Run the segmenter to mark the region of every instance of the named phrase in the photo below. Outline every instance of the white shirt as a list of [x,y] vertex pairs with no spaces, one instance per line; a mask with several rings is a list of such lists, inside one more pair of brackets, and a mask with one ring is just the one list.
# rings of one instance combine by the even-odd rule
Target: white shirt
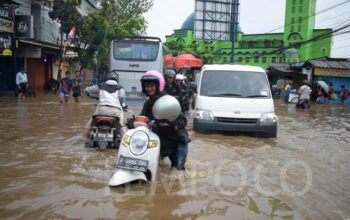
[[308,99],[308,100],[310,99],[310,95],[312,91],[309,86],[305,85],[301,86],[299,90],[300,94],[300,99]]
[[27,78],[27,74],[24,72],[25,73],[19,72],[16,74],[16,85],[19,85],[21,83],[26,83],[28,82]]
[[[92,85],[84,90],[92,94],[99,94],[99,103],[97,103],[101,106],[109,106],[116,107],[120,109],[123,109],[119,100],[120,97],[125,97],[125,91],[122,89],[115,91],[117,92],[111,93],[110,93],[104,90],[100,90],[98,86],[99,85]],[[113,80],[110,80],[106,81],[106,84],[113,85],[117,85],[119,84],[115,81]]]

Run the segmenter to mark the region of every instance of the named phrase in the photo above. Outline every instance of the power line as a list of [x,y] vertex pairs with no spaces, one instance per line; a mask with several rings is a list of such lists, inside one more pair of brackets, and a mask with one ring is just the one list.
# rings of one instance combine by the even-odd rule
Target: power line
[[[338,35],[342,34],[349,33],[350,31],[343,32],[339,33],[336,32],[338,32],[347,28],[350,27],[350,23],[346,25],[333,31],[332,32],[317,36],[308,40],[302,42],[298,42],[298,43],[300,47],[304,45],[305,45],[322,40],[333,36],[333,33],[335,33],[339,34]],[[294,47],[292,44],[291,46],[290,46],[279,48],[275,50],[267,52],[264,54],[258,54],[254,56],[250,56],[249,58],[256,58],[267,55],[282,53],[283,51]]]
[[[349,0],[342,2],[325,9],[317,12],[315,14],[307,16],[301,19],[301,21],[302,21],[311,17],[321,14],[325,12],[333,9],[340,6],[350,2],[350,0]],[[284,29],[285,28],[293,24],[296,24],[296,22],[292,22],[294,23],[290,23],[286,25],[274,29],[264,33],[262,34],[266,34],[271,33],[282,28]],[[249,39],[250,40],[252,40],[256,38],[257,37]]]

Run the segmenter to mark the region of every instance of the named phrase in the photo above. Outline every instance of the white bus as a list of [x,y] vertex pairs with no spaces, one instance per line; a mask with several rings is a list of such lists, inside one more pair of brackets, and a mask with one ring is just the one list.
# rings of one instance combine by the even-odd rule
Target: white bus
[[[111,41],[110,64],[110,71],[116,70],[119,75],[119,82],[124,88],[128,96],[140,96],[142,91],[141,86],[140,79],[143,73],[149,70],[157,70],[163,74],[164,68],[172,68],[173,64],[169,63],[169,59],[164,63],[166,57],[172,56],[169,50],[162,43],[160,38],[154,37],[145,37],[119,37]],[[165,63],[168,65],[164,66]]]

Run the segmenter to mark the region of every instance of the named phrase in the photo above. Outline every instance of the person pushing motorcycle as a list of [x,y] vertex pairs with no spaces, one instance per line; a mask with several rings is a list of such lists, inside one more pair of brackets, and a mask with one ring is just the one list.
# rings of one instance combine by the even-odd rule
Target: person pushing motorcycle
[[171,122],[166,120],[157,120],[153,114],[152,109],[154,104],[158,99],[164,95],[167,95],[163,92],[164,90],[165,81],[162,74],[154,70],[150,70],[143,74],[141,78],[142,91],[148,98],[145,102],[142,110],[140,115],[148,117],[150,120],[154,120],[155,124],[152,130],[159,136],[161,143],[160,157],[169,157],[171,162],[171,166],[179,170],[185,170],[185,165],[187,157],[188,149],[188,144],[190,141],[186,127],[187,121],[186,117],[182,113],[178,116],[176,120]]
[[[106,81],[102,83],[88,87],[84,91],[89,95],[98,96],[99,100],[94,115],[100,115],[98,114],[115,116],[119,118],[119,122],[121,127],[120,131],[122,136],[125,133],[126,129],[124,125],[123,109],[125,96],[125,92],[123,88],[118,84],[119,80],[119,75],[115,72],[109,72],[106,77]],[[90,119],[87,124],[84,133],[84,139],[89,140],[92,127],[91,126],[92,119]]]

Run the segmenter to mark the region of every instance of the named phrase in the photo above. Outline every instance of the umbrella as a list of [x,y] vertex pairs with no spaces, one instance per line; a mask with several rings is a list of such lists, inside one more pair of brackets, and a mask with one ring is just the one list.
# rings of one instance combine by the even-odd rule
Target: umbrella
[[329,86],[327,85],[328,84],[323,81],[317,81],[317,84],[320,86],[328,93],[329,89]]
[[182,55],[178,55],[175,60],[175,67],[178,72],[180,68],[185,67],[191,68],[192,67],[201,67],[203,65],[202,61],[191,54],[180,54]]
[[170,54],[165,54],[167,55],[163,56],[163,61],[165,69],[166,68],[174,68],[175,58],[176,57],[174,57]]

